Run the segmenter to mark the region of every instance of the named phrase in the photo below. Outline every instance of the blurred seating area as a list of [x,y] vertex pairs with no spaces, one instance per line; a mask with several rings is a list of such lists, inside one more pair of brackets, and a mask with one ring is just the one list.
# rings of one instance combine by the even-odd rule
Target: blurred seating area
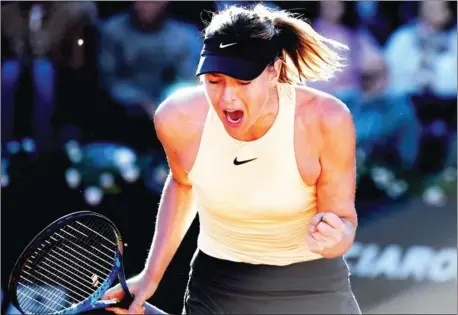
[[[99,160],[113,159],[103,152],[116,152],[108,148],[118,145],[150,161],[162,154],[150,117],[156,106],[176,88],[197,84],[194,73],[202,43],[201,32],[206,14],[234,2],[212,2],[189,5],[183,2],[57,2],[38,2],[2,2],[2,187],[7,187],[18,175],[13,173],[15,160],[44,161],[57,152],[67,155],[68,163],[74,166],[76,172],[66,172],[68,178],[77,173],[89,182],[90,172],[79,173],[87,155],[93,155]],[[358,162],[362,165],[371,164],[419,177],[440,172],[454,149],[453,142],[456,137],[456,9],[452,2],[438,1],[388,3],[375,1],[345,2],[323,2],[306,3],[301,9],[297,2],[266,2],[269,6],[290,9],[307,17],[319,33],[347,44],[351,50],[342,52],[349,66],[329,82],[310,82],[306,84],[337,96],[347,104],[353,113],[357,130]],[[149,188],[159,191],[162,177],[149,174],[153,167],[147,162],[140,171]],[[69,149],[73,144],[81,150],[81,159],[75,158]],[[361,181],[371,170],[364,172],[361,166]]]

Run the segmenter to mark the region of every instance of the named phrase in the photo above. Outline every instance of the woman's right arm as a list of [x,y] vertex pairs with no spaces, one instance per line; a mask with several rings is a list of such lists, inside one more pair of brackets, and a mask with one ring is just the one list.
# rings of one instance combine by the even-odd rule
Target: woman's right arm
[[187,140],[182,131],[183,121],[179,118],[180,114],[178,108],[181,106],[172,100],[174,99],[169,99],[162,103],[158,108],[154,115],[154,122],[157,136],[161,143],[166,154],[170,170],[169,174],[165,183],[159,206],[156,222],[155,231],[144,271],[146,276],[154,282],[158,284],[161,280],[166,269],[170,263],[189,228],[195,218],[197,212],[196,207],[193,207],[192,188],[186,172],[181,165],[177,150],[179,148],[181,152],[186,151],[187,144],[185,143]]
[[[164,186],[158,211],[153,239],[145,266],[141,273],[127,281],[130,292],[136,297],[129,308],[129,314],[139,314],[144,313],[144,302],[154,294],[166,270],[194,219],[198,209],[193,206],[192,189],[187,173],[181,165],[178,150],[185,153],[193,139],[190,132],[190,126],[186,126],[184,114],[182,100],[175,101],[170,97],[160,105],[154,115],[154,120],[157,136],[162,144],[168,160],[170,171]],[[119,284],[107,291],[103,298],[109,300],[113,299],[121,300],[125,293]],[[117,314],[125,314],[126,310],[119,308],[106,308]]]

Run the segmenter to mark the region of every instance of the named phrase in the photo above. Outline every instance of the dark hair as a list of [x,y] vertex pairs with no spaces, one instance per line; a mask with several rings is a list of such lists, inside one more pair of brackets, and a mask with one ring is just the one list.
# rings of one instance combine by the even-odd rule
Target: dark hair
[[230,6],[213,15],[210,21],[204,30],[204,37],[211,37],[214,33],[264,39],[270,40],[278,34],[282,48],[279,57],[283,63],[279,79],[282,83],[295,83],[304,79],[313,81],[320,80],[327,80],[333,77],[335,72],[340,70],[345,66],[342,62],[343,58],[331,48],[348,49],[348,47],[336,41],[326,38],[315,31],[309,23],[287,11],[268,8],[260,3],[251,8],[236,6]]

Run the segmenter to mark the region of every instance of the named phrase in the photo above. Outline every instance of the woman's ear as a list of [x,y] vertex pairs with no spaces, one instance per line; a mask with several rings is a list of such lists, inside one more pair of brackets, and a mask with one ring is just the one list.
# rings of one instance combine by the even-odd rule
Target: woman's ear
[[281,69],[282,65],[282,61],[279,59],[277,59],[273,64],[269,65],[269,82],[274,85],[275,85],[278,83]]

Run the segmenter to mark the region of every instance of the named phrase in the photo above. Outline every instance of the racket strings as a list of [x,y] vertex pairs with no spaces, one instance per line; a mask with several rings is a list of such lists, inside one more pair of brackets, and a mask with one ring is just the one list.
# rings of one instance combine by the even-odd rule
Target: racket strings
[[55,232],[44,241],[26,261],[21,274],[17,290],[19,304],[24,311],[38,314],[58,312],[82,302],[96,291],[109,275],[113,269],[115,254],[117,247],[117,237],[111,226],[103,220],[96,218],[85,218],[66,225]]
[[[75,292],[75,291],[70,289],[71,292],[76,293],[77,296],[78,294],[80,298],[81,296],[82,295]],[[46,277],[47,279],[54,280],[54,284],[55,283],[57,282],[53,279],[50,279],[50,277]],[[57,277],[57,280],[62,280],[62,277]],[[86,292],[85,292],[86,294],[88,293]],[[43,267],[42,269],[44,269]],[[49,244],[49,241],[48,242]],[[68,284],[68,281],[67,282]]]

